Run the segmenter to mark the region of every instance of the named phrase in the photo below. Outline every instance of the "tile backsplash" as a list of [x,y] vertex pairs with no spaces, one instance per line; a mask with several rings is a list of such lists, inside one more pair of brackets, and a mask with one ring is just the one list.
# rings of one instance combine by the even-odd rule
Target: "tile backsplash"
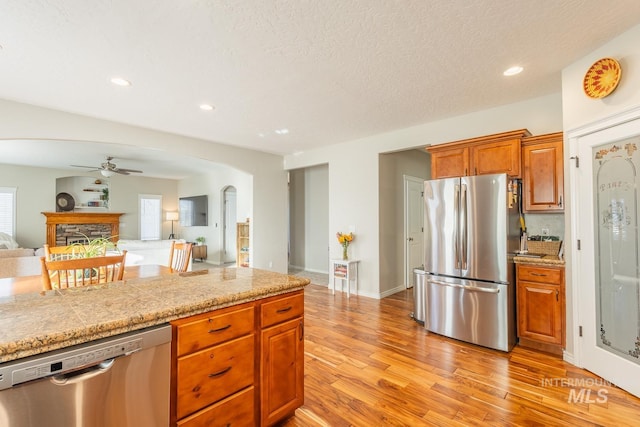
[[564,240],[564,230],[565,226],[564,221],[564,214],[524,214],[527,230],[527,234],[530,236],[539,235],[543,235],[543,229],[548,229],[549,231],[548,235],[554,236],[558,236],[560,240]]

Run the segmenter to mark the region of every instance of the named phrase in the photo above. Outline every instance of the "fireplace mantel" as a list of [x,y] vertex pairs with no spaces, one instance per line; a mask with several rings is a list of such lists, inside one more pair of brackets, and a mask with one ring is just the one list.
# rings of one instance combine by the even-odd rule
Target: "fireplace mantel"
[[102,224],[110,226],[110,236],[114,243],[118,241],[120,217],[124,213],[100,212],[41,212],[46,218],[46,241],[49,246],[56,246],[57,232],[57,225],[66,224]]

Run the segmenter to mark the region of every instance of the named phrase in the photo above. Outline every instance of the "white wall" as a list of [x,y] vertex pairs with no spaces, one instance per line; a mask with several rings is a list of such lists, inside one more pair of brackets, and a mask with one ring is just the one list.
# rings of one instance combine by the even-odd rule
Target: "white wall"
[[380,155],[380,182],[379,186],[380,198],[380,237],[382,244],[380,248],[380,292],[382,296],[405,289],[404,270],[405,265],[404,254],[405,245],[404,226],[404,175],[410,176],[426,180],[431,178],[430,155],[424,150],[410,150]]
[[[236,189],[236,206],[237,218],[233,219],[234,223],[229,225],[235,227],[235,222],[244,222],[248,218],[253,218],[253,180],[250,174],[231,168],[225,167],[221,169],[217,168],[208,174],[195,175],[178,182],[178,197],[202,195],[206,194],[208,198],[208,226],[188,227],[181,227],[176,224],[176,233],[178,238],[183,238],[189,241],[195,241],[196,237],[202,236],[206,238],[207,252],[207,261],[214,264],[223,264],[223,214],[223,189],[232,184]],[[250,234],[253,227],[252,221],[250,221]],[[249,260],[253,260],[252,255]]]
[[305,270],[328,274],[329,255],[328,250],[328,220],[329,216],[328,169],[327,165],[313,167],[291,171],[289,180],[290,196],[290,266],[304,268]]
[[356,239],[350,247],[350,256],[361,261],[359,291],[363,295],[379,298],[383,287],[381,280],[379,263],[381,242],[379,232],[379,153],[397,151],[518,129],[527,128],[533,135],[556,132],[562,129],[562,105],[559,93],[547,96],[413,127],[331,146],[285,157],[285,169],[303,168],[325,163],[329,164],[329,239],[331,246],[331,256],[340,256],[340,247],[334,236],[337,231],[347,231],[350,225],[355,227]]
[[[582,127],[634,108],[640,108],[640,91],[638,87],[640,80],[640,24],[575,62],[562,71],[562,94],[565,141],[565,189],[571,189],[570,170],[575,164],[569,158],[571,154],[566,141],[566,135]],[[592,64],[603,57],[611,57],[619,61],[622,71],[622,78],[617,88],[611,95],[598,100],[587,97],[582,88],[583,77]],[[573,310],[574,296],[570,285],[572,280],[574,264],[571,254],[574,241],[579,237],[572,234],[571,223],[576,220],[571,203],[571,198],[567,197],[565,207],[565,225],[566,233],[569,238],[565,239],[566,279],[566,308],[567,312],[566,325],[566,356],[570,361],[575,350],[576,328]]]
[[266,268],[280,272],[287,272],[287,174],[283,169],[283,158],[279,156],[148,129],[63,112],[0,99],[0,143],[22,139],[55,139],[77,141],[91,141],[147,147],[162,150],[171,155],[189,156],[199,158],[226,165],[244,171],[253,176],[252,222],[252,235],[253,267]]

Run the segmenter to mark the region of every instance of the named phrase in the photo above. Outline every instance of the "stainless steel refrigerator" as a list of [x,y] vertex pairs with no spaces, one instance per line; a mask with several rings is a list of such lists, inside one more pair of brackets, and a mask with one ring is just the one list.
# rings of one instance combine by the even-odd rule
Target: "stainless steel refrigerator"
[[515,308],[515,272],[513,257],[519,246],[519,221],[517,193],[518,185],[504,174],[496,174],[425,181],[424,191],[425,215],[425,258],[424,269],[426,273],[425,308],[425,328],[432,332],[468,342],[508,352],[516,342]]

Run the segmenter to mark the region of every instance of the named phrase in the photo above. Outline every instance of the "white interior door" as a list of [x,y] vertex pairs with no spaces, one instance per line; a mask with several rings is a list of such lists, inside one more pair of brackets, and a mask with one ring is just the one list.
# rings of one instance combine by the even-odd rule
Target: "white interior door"
[[235,187],[229,186],[224,191],[224,216],[223,220],[224,228],[223,232],[224,246],[223,263],[236,262],[236,232],[237,214],[236,191]]
[[580,365],[633,394],[640,397],[640,236],[638,227],[640,220],[640,117],[633,120],[626,119],[618,123],[601,124],[600,129],[571,138],[571,152],[579,157],[579,168],[572,167],[576,210],[573,214],[575,233],[582,249],[572,251],[574,261],[572,293],[575,297],[577,313],[577,326],[582,328],[583,338],[577,338],[576,349]]
[[413,269],[422,266],[424,263],[423,220],[424,222],[423,209],[423,200],[424,180],[419,178],[412,177],[404,175],[404,179],[405,197],[404,195],[405,227],[405,284],[406,288],[410,288],[414,286],[414,279]]

